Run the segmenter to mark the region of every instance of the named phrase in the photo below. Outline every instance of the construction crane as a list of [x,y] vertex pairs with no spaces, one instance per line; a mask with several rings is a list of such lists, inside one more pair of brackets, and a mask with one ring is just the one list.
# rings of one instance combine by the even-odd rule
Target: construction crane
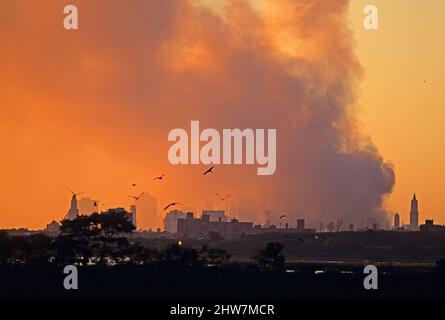
[[337,227],[336,232],[339,232],[341,228],[343,223],[343,219],[339,219],[338,221],[337,219]]
[[224,197],[220,196],[217,192],[216,194],[217,196],[221,201],[225,201],[226,216],[227,214],[228,216],[228,200],[231,196],[232,195],[227,195]]

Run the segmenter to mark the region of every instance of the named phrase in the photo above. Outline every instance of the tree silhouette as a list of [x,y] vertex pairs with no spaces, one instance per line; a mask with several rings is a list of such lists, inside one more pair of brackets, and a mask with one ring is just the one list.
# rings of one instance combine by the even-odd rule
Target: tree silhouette
[[257,262],[259,266],[266,270],[272,270],[274,271],[283,270],[285,265],[285,258],[282,252],[284,246],[282,243],[274,242],[269,242],[263,250],[262,250],[254,257]]
[[61,223],[60,234],[55,243],[57,251],[56,261],[63,263],[78,263],[83,265],[90,263],[106,265],[111,264],[122,263],[131,259],[132,247],[127,238],[121,235],[134,231],[135,227],[130,220],[130,214],[124,211],[110,210],[104,213],[94,213],[88,216],[84,215],[80,216],[73,220],[63,220]]
[[37,264],[42,264],[51,262],[54,252],[53,239],[43,234],[36,234],[28,236],[10,236],[5,232],[0,232],[0,264],[24,264],[28,263]]
[[82,215],[73,220],[68,220],[66,219],[62,221],[60,230],[61,234],[70,234],[87,237],[102,236],[109,237],[119,233],[129,233],[135,230],[135,227],[130,220],[130,213],[111,209],[104,213],[94,213],[88,216],[86,215]]

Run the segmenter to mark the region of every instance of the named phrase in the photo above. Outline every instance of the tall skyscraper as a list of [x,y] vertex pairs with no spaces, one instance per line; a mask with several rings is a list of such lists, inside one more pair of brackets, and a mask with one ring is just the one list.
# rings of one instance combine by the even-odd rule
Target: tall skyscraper
[[398,213],[395,213],[394,220],[394,227],[395,229],[400,228],[400,217]]
[[68,211],[66,218],[69,220],[73,220],[77,218],[79,214],[79,210],[77,206],[77,201],[76,194],[73,194],[72,197],[71,202],[71,206],[69,210]]
[[415,192],[411,201],[410,218],[410,229],[414,231],[418,230],[418,223],[419,217],[418,206],[418,202],[416,198],[416,195]]

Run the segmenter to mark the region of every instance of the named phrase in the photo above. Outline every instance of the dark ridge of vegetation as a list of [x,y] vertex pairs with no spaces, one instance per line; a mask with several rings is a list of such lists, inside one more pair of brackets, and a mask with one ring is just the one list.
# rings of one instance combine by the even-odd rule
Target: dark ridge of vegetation
[[276,271],[283,270],[285,265],[285,258],[282,252],[283,248],[284,248],[283,244],[275,242],[271,242],[266,245],[266,247],[257,254],[254,258],[257,262],[260,267],[265,270],[271,270]]
[[[270,242],[278,242],[284,245],[283,253],[287,261],[302,259],[360,261],[366,260],[377,261],[385,261],[434,262],[445,257],[445,232],[409,232],[387,231],[370,231],[368,232],[338,232],[317,234],[290,232],[280,232],[249,235],[242,239],[211,241],[207,240],[183,239],[184,244],[188,246],[197,247],[204,244],[226,250],[231,256],[233,260],[241,260],[248,259],[254,256]],[[164,248],[168,245],[177,241],[172,239],[141,239],[140,243],[145,246],[150,247]]]

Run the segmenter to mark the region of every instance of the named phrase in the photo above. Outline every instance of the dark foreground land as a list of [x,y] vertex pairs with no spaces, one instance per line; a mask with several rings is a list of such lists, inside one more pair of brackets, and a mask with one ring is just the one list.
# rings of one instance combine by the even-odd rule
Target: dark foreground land
[[[352,261],[356,260],[385,261],[426,262],[434,264],[437,260],[445,259],[445,232],[406,232],[384,231],[370,231],[366,232],[338,232],[317,234],[315,238],[313,234],[290,232],[273,233],[250,235],[238,240],[229,240],[211,241],[205,240],[183,239],[184,245],[193,247],[205,244],[212,247],[221,248],[227,251],[233,259],[241,260],[251,258],[269,242],[281,242],[284,246],[283,252],[288,260],[300,259],[319,260],[323,261],[330,260],[343,260]],[[140,240],[148,247],[155,247],[162,248],[178,240],[162,239],[148,239]]]
[[[18,236],[0,231],[0,299],[75,299],[200,300],[266,300],[375,299],[379,300],[422,299],[445,299],[445,233],[405,232],[344,232],[311,234],[307,233],[285,232],[252,235],[236,240],[225,240],[214,235],[204,239],[169,239],[159,236],[154,239],[143,238],[140,234],[134,233],[134,226],[128,219],[126,213],[111,211],[62,221],[59,235],[52,236],[41,234]],[[365,276],[363,267],[370,264],[378,267],[378,290],[365,290],[363,283]],[[78,269],[78,290],[66,290],[63,284],[66,276],[63,271],[66,265],[76,265]]]
[[0,266],[0,299],[133,299],[168,300],[249,299],[285,300],[304,299],[375,299],[379,300],[394,299],[445,299],[445,272],[439,268],[399,267],[379,267],[379,289],[366,291],[363,287],[363,267],[355,265],[335,265],[319,263],[315,264],[289,264],[286,271],[260,271],[255,266],[246,264],[228,265],[221,268],[203,267],[166,267],[123,265],[116,267],[79,267],[79,290],[64,290],[63,283],[64,276],[62,267],[49,265],[43,266]]

